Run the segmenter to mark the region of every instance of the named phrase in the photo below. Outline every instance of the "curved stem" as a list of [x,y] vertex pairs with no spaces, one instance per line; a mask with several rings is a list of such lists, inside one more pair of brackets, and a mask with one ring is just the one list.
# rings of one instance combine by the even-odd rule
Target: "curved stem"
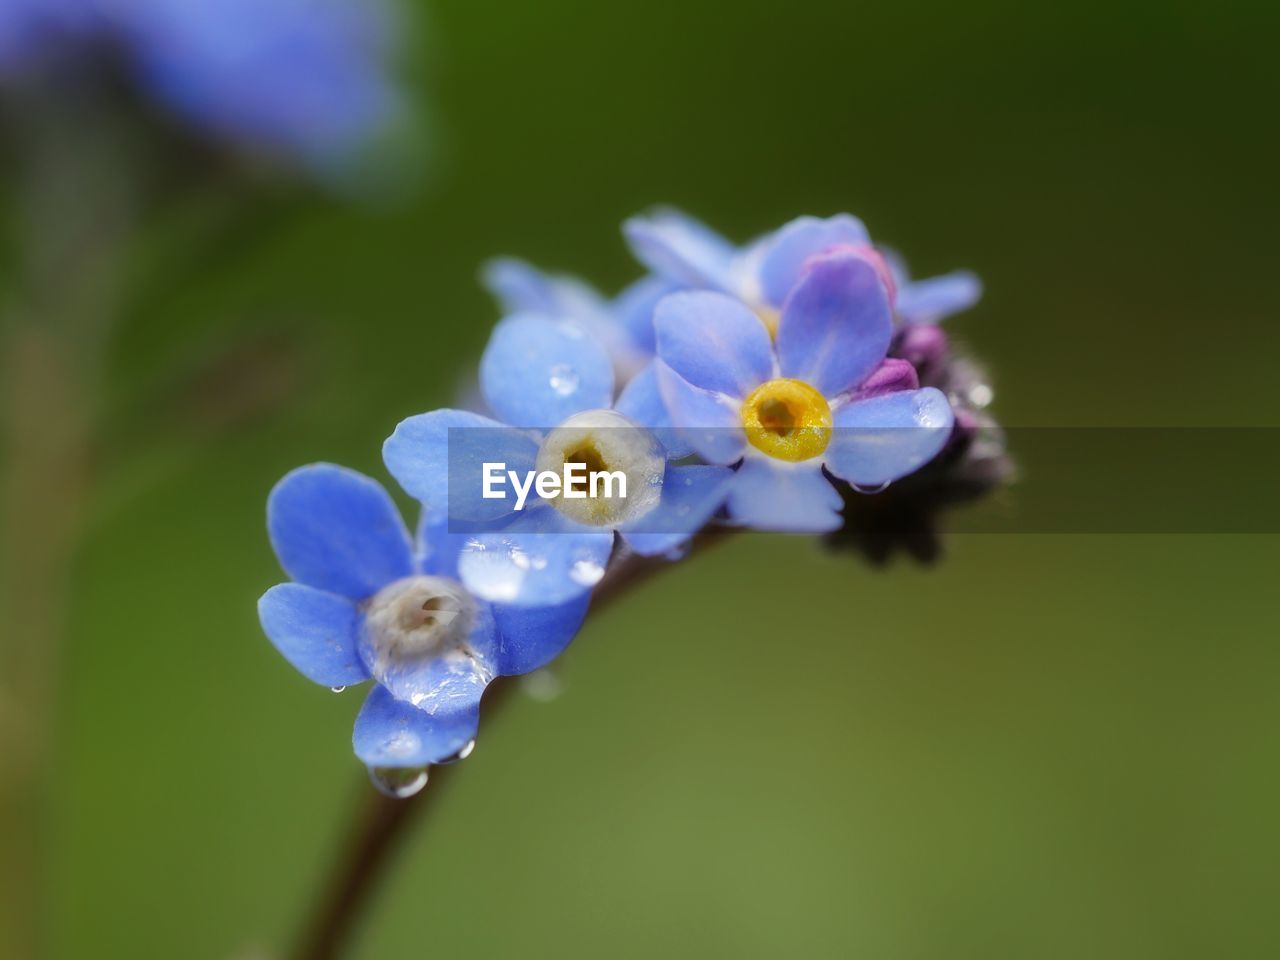
[[[397,800],[367,789],[344,855],[338,861],[297,950],[291,956],[296,960],[335,960],[342,955],[386,868],[396,847],[411,823],[421,819],[436,801],[447,783],[456,778],[464,763],[433,767],[428,787],[410,799]],[[591,613],[596,614],[615,599],[673,564],[667,559],[630,555],[614,563],[593,594]],[[487,719],[512,700],[518,678],[502,677],[490,684],[482,704],[482,716]],[[693,552],[701,553],[737,532],[731,528],[710,528],[694,537]]]

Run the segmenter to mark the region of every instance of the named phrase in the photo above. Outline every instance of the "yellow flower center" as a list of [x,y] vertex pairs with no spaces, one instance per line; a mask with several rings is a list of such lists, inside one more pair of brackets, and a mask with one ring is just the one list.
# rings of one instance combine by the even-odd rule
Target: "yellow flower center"
[[746,398],[741,409],[742,423],[748,439],[753,446],[772,457],[793,462],[808,460],[824,452],[830,441],[832,422],[830,407],[823,395],[809,384],[797,380],[783,378],[768,381],[757,388]]

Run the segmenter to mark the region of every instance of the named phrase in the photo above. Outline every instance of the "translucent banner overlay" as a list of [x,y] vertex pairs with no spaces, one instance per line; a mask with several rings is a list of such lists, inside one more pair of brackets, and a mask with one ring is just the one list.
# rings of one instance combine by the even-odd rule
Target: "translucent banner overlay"
[[[959,447],[955,437],[937,458],[875,493],[875,485],[852,490],[834,475],[840,465],[861,455],[875,459],[929,447],[928,430],[878,429],[828,430],[826,451],[843,450],[841,459],[827,452],[804,462],[771,461],[778,470],[818,470],[826,462],[829,480],[846,493],[847,511],[881,514],[880,527],[918,524],[921,511],[938,519],[944,530],[959,533],[1089,533],[1112,534],[1193,533],[1252,534],[1280,533],[1280,428],[1174,428],[1038,427],[984,434]],[[688,533],[678,511],[656,509],[680,467],[698,461],[689,448],[769,459],[736,428],[698,430],[690,434],[622,428],[597,428],[588,436],[557,436],[556,431],[451,427],[448,438],[447,529],[458,534],[499,531],[535,510],[554,510],[572,523],[545,525],[549,533],[562,528],[633,529],[659,533]],[[999,460],[1007,482],[992,484],[992,460]],[[581,463],[567,474],[573,499],[565,498],[565,463]],[[615,475],[597,477],[595,498],[590,496],[591,473]],[[618,473],[626,476],[626,497],[620,497]],[[684,458],[665,459],[669,448]]]

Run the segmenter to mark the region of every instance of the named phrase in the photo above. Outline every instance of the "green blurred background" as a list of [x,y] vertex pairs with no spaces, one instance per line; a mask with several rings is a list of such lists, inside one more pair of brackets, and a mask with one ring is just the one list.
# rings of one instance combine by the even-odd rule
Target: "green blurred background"
[[[49,875],[57,958],[226,958],[277,954],[304,920],[368,782],[348,748],[359,692],[336,696],[299,678],[259,633],[253,602],[280,575],[263,531],[264,495],[279,476],[301,462],[336,460],[385,479],[379,445],[400,418],[450,402],[496,316],[474,276],[485,257],[515,253],[615,289],[637,273],[617,233],[622,217],[657,202],[675,203],[742,240],[802,213],[856,212],[923,275],[963,266],[982,274],[989,294],[950,328],[990,364],[999,418],[1013,425],[1277,425],[1277,60],[1274,4],[926,2],[423,2],[412,81],[428,126],[425,189],[382,207],[279,196],[197,259],[182,260],[184,222],[143,257],[110,362],[108,458],[76,576]],[[1280,954],[1280,867],[1275,537],[969,536],[952,538],[941,566],[873,569],[800,538],[748,537],[668,574],[591,621],[557,669],[564,693],[548,704],[527,698],[482,729],[478,748],[423,828],[410,834],[359,939],[356,956],[1063,958],[1273,957]],[[196,384],[195,417],[149,398],[165,383]],[[1205,492],[1230,498],[1232,480],[1206,465]]]

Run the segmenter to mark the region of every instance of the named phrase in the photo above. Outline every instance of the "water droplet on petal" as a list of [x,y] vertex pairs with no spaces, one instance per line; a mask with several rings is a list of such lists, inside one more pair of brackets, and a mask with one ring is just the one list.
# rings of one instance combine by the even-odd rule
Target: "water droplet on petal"
[[593,586],[599,582],[603,576],[605,571],[603,566],[593,560],[583,559],[575,562],[570,569],[570,578],[576,583],[582,586],[589,587]]
[[346,687],[344,684],[339,686],[334,686],[330,688],[332,693],[339,694],[345,691]]
[[428,781],[428,767],[369,767],[369,774],[372,784],[384,795],[397,799],[404,799],[415,795],[425,787]]
[[437,764],[451,764],[465,759],[470,756],[474,750],[476,743],[475,739],[471,739],[465,744],[454,754],[438,761]]
[[557,364],[550,369],[549,385],[558,396],[566,397],[574,393],[578,388],[580,381],[578,373],[570,366],[566,364]]
[[884,482],[880,484],[852,484],[852,488],[857,492],[862,494],[871,495],[877,494],[886,490],[890,484],[889,482]]

